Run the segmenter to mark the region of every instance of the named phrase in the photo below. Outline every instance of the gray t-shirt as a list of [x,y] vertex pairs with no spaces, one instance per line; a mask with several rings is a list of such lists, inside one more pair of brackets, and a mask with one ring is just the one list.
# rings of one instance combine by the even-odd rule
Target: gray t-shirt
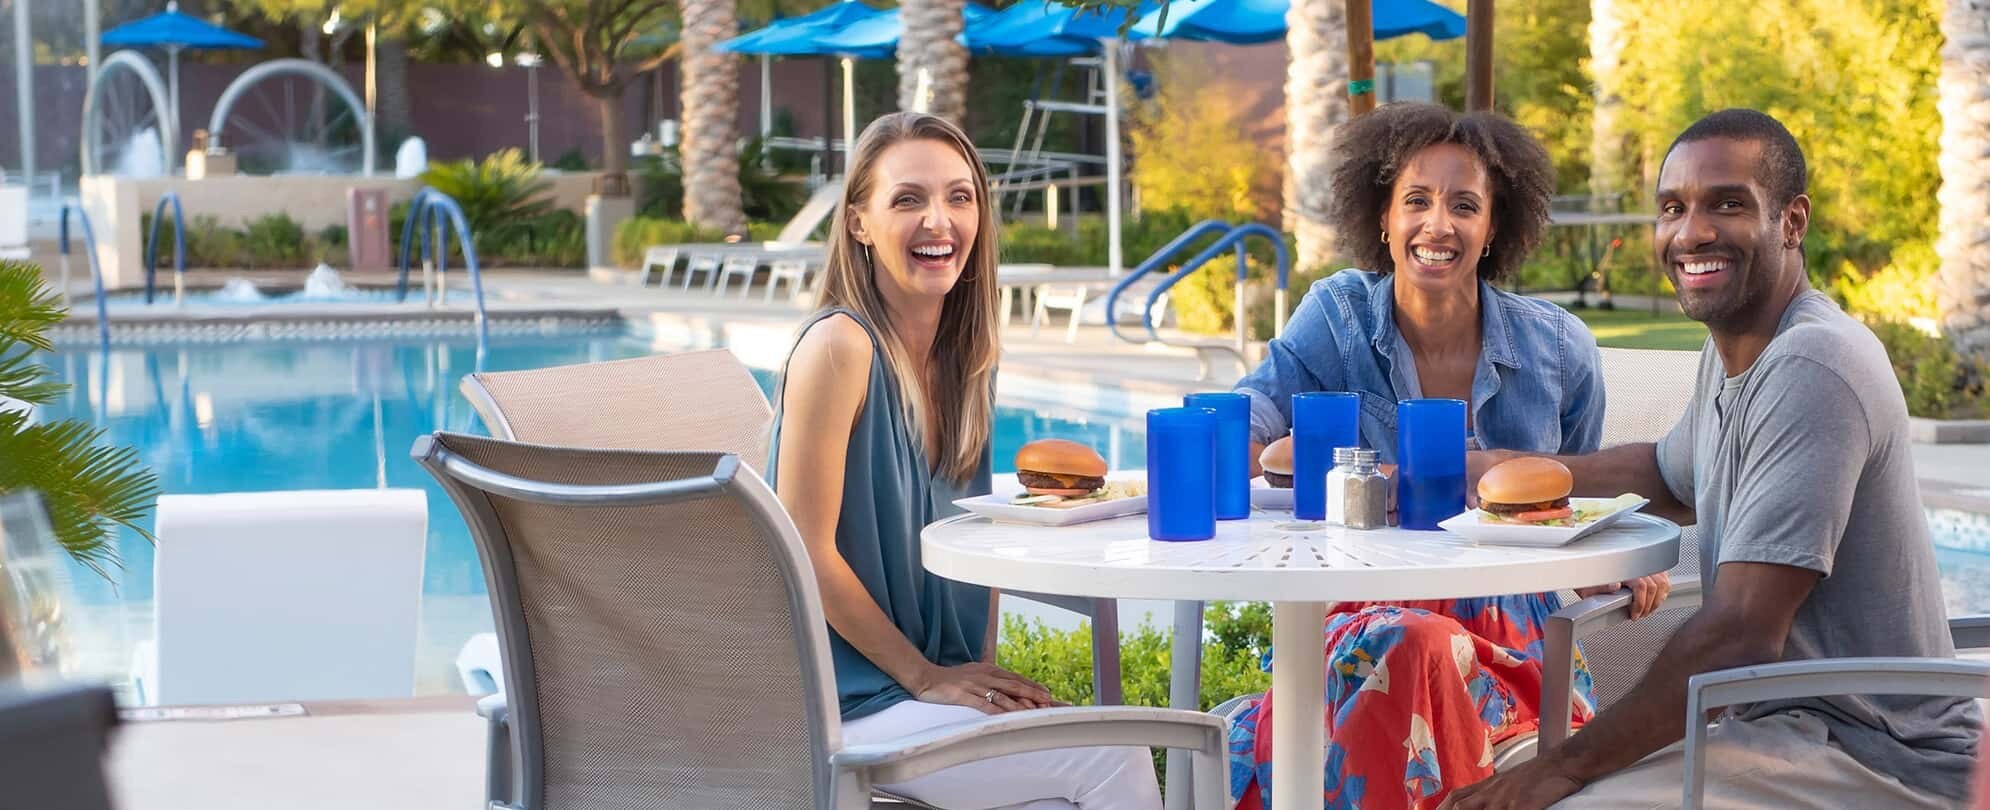
[[[1729,379],[1711,342],[1703,351],[1695,394],[1682,420],[1657,444],[1659,467],[1674,496],[1695,506],[1702,533],[1701,572],[1710,592],[1721,562],[1771,563],[1807,569],[1823,575],[1795,616],[1784,651],[1785,660],[1870,656],[1953,657],[1938,574],[1912,462],[1904,400],[1884,349],[1871,332],[1814,289],[1791,302],[1774,337],[1754,365]],[[1824,716],[1835,741],[1860,762],[1923,792],[1958,799],[1966,798],[1982,718],[1973,701],[1905,696],[1853,696],[1763,703],[1735,709],[1745,719],[1801,707]]]

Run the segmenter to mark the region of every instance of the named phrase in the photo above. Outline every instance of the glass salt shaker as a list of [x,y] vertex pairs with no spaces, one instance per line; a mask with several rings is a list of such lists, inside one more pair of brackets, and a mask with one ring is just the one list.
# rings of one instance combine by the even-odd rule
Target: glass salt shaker
[[1327,475],[1327,523],[1364,530],[1386,527],[1388,518],[1389,481],[1378,469],[1379,456],[1376,451],[1354,447],[1343,447],[1334,450],[1335,467]]

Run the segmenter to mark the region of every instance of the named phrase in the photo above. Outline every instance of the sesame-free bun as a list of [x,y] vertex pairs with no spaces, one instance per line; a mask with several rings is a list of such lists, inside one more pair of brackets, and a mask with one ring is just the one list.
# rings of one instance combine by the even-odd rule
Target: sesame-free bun
[[1286,436],[1271,443],[1263,449],[1258,459],[1261,467],[1266,473],[1276,473],[1290,476],[1293,471],[1293,444],[1290,436]]
[[1540,457],[1521,457],[1504,462],[1489,469],[1480,479],[1478,485],[1478,497],[1482,504],[1522,506],[1526,505],[1549,504],[1566,499],[1572,491],[1572,474],[1565,465],[1550,458]]
[[1056,439],[1043,439],[1026,443],[1016,454],[1015,463],[1018,479],[1030,493],[1076,497],[1087,495],[1103,486],[1108,463],[1095,451],[1079,443]]
[[1275,488],[1288,488],[1292,486],[1293,466],[1293,443],[1290,435],[1275,441],[1265,447],[1261,453],[1258,460],[1267,484]]

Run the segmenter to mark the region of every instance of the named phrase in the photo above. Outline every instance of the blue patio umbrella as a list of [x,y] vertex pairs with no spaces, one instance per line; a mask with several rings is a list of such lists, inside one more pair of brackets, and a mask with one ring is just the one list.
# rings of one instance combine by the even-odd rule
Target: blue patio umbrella
[[167,51],[169,63],[169,98],[176,127],[179,111],[178,55],[183,50],[261,49],[265,44],[259,39],[211,24],[197,17],[180,12],[177,2],[168,2],[166,11],[114,27],[101,35],[103,45],[130,47],[159,47]]
[[822,56],[845,55],[838,52],[824,49],[819,42],[820,38],[843,30],[850,25],[889,13],[854,0],[843,0],[809,14],[775,21],[762,28],[720,43],[716,50],[737,53],[776,56]]
[[971,52],[1013,56],[1069,56],[1098,53],[1103,49],[1102,41],[1110,39],[1141,39],[1143,35],[1136,33],[1121,34],[1121,30],[1130,13],[1136,15],[1153,10],[1159,3],[1145,2],[1135,11],[1120,6],[1100,11],[1083,10],[1053,3],[1025,0],[970,25],[963,31],[962,42]]
[[[892,9],[879,15],[854,22],[837,31],[822,36],[818,41],[820,45],[840,54],[852,55],[862,58],[884,58],[893,54],[905,29],[899,9]],[[965,23],[971,25],[995,13],[993,9],[973,2],[965,4],[963,12]]]
[[[1164,25],[1160,13],[1148,13],[1132,30],[1150,37],[1222,42],[1234,44],[1253,44],[1281,39],[1287,31],[1286,16],[1291,0],[1176,0],[1168,6]],[[1375,41],[1421,32],[1435,41],[1462,37],[1466,30],[1465,17],[1427,0],[1375,0],[1372,5]]]

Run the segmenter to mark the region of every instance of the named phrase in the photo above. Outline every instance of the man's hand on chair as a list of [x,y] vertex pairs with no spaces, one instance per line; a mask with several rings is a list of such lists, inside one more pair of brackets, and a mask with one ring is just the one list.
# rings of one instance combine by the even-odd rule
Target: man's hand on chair
[[1040,684],[992,664],[974,662],[950,667],[932,667],[921,684],[909,685],[916,699],[924,702],[965,706],[991,714],[1068,705],[1057,700]]
[[1583,786],[1580,781],[1562,772],[1552,755],[1528,761],[1509,771],[1497,773],[1485,780],[1453,791],[1440,806],[1438,810],[1541,810],[1577,792]]

